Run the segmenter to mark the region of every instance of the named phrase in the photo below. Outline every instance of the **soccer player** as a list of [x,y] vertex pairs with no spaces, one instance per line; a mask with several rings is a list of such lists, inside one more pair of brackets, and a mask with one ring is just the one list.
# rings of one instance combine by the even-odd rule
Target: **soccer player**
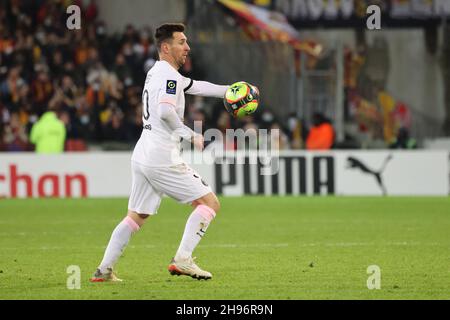
[[133,234],[141,228],[149,216],[156,214],[161,202],[161,197],[165,194],[182,203],[192,204],[193,210],[187,221],[180,245],[168,268],[171,275],[186,275],[198,279],[212,279],[212,274],[198,267],[192,257],[192,253],[204,235],[209,225],[220,209],[219,201],[208,184],[203,181],[200,175],[184,162],[180,154],[180,138],[190,141],[197,149],[202,150],[204,145],[204,137],[183,124],[185,105],[185,94],[223,98],[228,86],[217,85],[203,81],[196,81],[182,76],[178,71],[185,62],[190,49],[184,32],[185,28],[183,24],[164,24],[156,29],[155,37],[160,60],[148,71],[142,95],[143,105],[143,130],[140,138],[136,145],[131,159],[132,177],[132,187],[129,199],[127,216],[117,226],[114,230],[101,262],[91,280],[92,282],[121,281],[112,270]]

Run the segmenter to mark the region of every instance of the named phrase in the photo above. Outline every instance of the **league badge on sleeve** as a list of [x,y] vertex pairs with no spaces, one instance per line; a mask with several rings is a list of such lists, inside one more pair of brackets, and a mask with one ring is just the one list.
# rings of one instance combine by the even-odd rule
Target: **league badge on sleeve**
[[176,94],[176,91],[177,81],[173,80],[167,80],[166,88],[166,92],[169,94]]

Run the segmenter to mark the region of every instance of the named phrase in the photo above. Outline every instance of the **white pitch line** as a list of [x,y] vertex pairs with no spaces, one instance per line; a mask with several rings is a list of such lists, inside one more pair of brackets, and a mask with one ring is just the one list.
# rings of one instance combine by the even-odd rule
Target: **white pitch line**
[[[199,245],[199,247],[206,248],[269,248],[298,247],[354,247],[377,246],[382,246],[386,247],[395,246],[450,246],[450,243],[427,243],[399,241],[400,242],[373,243],[375,242],[347,242],[325,243],[316,242],[311,243],[264,243],[246,244],[228,243],[204,245]],[[9,251],[38,250],[46,251],[57,250],[73,250],[73,245],[69,246],[55,246],[25,247],[3,247],[0,249]],[[166,247],[167,248],[175,248],[175,246],[167,245],[151,245],[147,244],[145,245],[129,245],[128,248],[133,249],[150,249]],[[89,246],[89,249],[103,250],[107,247],[106,246]]]

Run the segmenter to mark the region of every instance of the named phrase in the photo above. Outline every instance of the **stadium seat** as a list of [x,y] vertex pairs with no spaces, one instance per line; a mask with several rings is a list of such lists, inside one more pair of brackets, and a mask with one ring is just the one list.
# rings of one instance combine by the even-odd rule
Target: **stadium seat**
[[66,141],[66,143],[65,150],[68,152],[78,152],[87,151],[87,147],[85,142],[83,140],[79,139],[70,139]]

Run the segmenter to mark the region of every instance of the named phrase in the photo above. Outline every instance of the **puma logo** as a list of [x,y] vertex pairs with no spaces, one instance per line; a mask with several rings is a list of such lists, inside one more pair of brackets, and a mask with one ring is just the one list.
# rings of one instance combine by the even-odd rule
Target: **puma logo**
[[364,173],[373,175],[382,191],[382,194],[385,195],[387,194],[387,191],[384,185],[382,177],[382,174],[385,169],[388,162],[392,159],[392,155],[390,153],[384,161],[380,169],[381,170],[376,171],[371,169],[362,162],[359,160],[353,157],[348,157],[347,160],[347,168],[354,169],[358,169],[362,171]]

